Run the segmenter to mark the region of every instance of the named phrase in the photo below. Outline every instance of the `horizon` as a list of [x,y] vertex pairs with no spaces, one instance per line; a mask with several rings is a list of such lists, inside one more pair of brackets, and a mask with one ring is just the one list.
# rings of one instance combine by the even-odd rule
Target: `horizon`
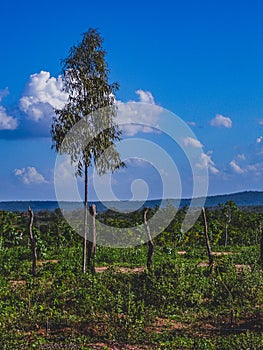
[[[105,200],[101,201],[97,199],[98,200],[89,200],[88,203],[93,202],[101,202],[99,203],[108,202],[135,202],[156,201],[162,201],[177,200],[175,201],[184,200],[194,200],[199,199],[205,197],[192,197],[194,198],[188,197],[184,197],[180,198],[151,198],[144,200],[128,200],[130,199],[124,200]],[[51,202],[72,203],[83,203],[83,201],[69,201],[71,200],[65,201],[61,201],[49,199],[39,200],[26,199],[22,200],[0,200],[0,203],[9,202]],[[220,194],[215,194],[206,196],[205,198],[220,197],[227,196],[231,196],[249,193],[262,193],[263,195],[263,191],[253,190],[244,190],[246,191],[228,193]]]

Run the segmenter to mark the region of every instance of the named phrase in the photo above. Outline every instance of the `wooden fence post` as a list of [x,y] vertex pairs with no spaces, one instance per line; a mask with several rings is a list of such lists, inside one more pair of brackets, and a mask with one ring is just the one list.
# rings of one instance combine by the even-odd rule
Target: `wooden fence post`
[[260,245],[260,260],[262,267],[263,265],[263,230],[261,230],[261,234]]
[[202,208],[202,212],[204,221],[204,231],[206,243],[207,252],[209,261],[209,265],[210,267],[213,263],[213,259],[212,252],[210,244],[210,240],[209,239],[207,223],[206,216],[205,208]]
[[28,225],[30,241],[31,246],[32,258],[32,273],[34,277],[36,274],[36,266],[37,258],[36,245],[36,241],[33,235],[32,227],[33,227],[34,214],[30,207],[28,208],[29,218],[29,225]]
[[91,216],[90,221],[90,227],[88,243],[88,266],[91,268],[92,272],[95,272],[95,260],[96,240],[96,205],[94,204],[92,204],[89,209],[89,210]]
[[148,247],[147,264],[147,268],[150,269],[152,264],[152,258],[154,250],[154,247],[151,235],[149,226],[147,220],[147,216],[148,208],[145,208],[144,212],[143,213],[144,226],[146,234],[147,234],[148,242]]

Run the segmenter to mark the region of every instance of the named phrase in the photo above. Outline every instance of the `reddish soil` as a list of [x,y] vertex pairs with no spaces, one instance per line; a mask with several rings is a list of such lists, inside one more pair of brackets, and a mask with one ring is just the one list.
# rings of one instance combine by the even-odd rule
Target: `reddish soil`
[[13,280],[11,281],[10,282],[11,286],[14,288],[18,288],[18,287],[26,284],[26,281],[24,280]]
[[216,256],[220,256],[225,255],[223,256],[227,255],[231,255],[235,253],[231,252],[212,252],[212,255]]
[[217,321],[197,321],[192,323],[190,322],[180,322],[166,318],[157,318],[153,324],[145,330],[147,331],[159,333],[170,332],[181,334],[180,333],[184,332],[184,334],[190,333],[202,336],[212,334],[242,333],[248,331],[263,332],[263,312],[259,312],[253,315],[248,314],[243,316],[242,318],[228,317],[230,318],[221,319]]
[[[249,314],[245,315],[241,318],[236,319],[230,318],[232,317],[216,320],[211,320],[188,322],[182,322],[159,317],[154,321],[152,325],[146,328],[144,332],[148,333],[168,334],[175,335],[175,334],[194,335],[200,337],[215,335],[222,335],[243,333],[247,331],[252,331],[262,333],[263,329],[263,312],[259,312],[253,315]],[[34,332],[43,336],[48,336],[48,334],[54,334],[79,333],[99,336],[104,333],[103,324],[101,324],[99,328],[94,329],[94,325],[90,324],[90,325],[84,323],[78,327],[78,329],[67,327],[59,329],[48,330],[44,329],[39,329]],[[88,344],[92,349],[99,350],[103,350],[106,348],[109,350],[140,350],[159,349],[146,344],[144,345],[136,345],[107,342],[97,342]],[[54,343],[52,348],[55,350],[58,345],[60,344]],[[31,338],[32,334],[31,332],[25,333]],[[73,350],[75,345],[77,350],[77,345],[72,344],[72,348]],[[44,346],[39,349],[45,349],[45,346]]]
[[[123,267],[117,267],[115,268],[117,272],[128,273],[136,273],[143,272],[145,269],[146,268],[142,266],[140,267],[133,268]],[[95,267],[95,271],[99,273],[101,273],[109,269],[105,266],[102,267]]]
[[58,263],[58,260],[54,260],[56,259],[52,260],[38,260],[37,263],[38,266],[42,266],[47,263]]
[[128,344],[119,344],[113,345],[115,344],[110,345],[105,343],[97,343],[95,344],[89,344],[90,347],[95,350],[104,350],[105,348],[108,350],[143,350],[154,349],[150,346],[130,345]]

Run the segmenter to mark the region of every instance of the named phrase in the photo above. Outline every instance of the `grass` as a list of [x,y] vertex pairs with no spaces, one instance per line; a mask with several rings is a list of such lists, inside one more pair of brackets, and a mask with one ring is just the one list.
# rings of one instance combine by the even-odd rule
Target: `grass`
[[[99,247],[95,265],[110,267],[102,273],[82,275],[80,263],[81,254],[80,245],[61,250],[54,261],[54,255],[47,256],[47,262],[38,265],[38,274],[35,279],[29,274],[30,264],[25,248],[19,247],[9,248],[2,251],[2,272],[0,292],[1,307],[0,316],[1,333],[0,338],[3,349],[60,348],[95,349],[185,349],[259,349],[263,347],[262,329],[263,317],[263,306],[262,269],[255,262],[259,253],[257,247],[237,251],[232,255],[217,256],[213,270],[200,266],[200,262],[206,261],[205,251],[201,249],[192,250],[183,255],[174,250],[165,253],[162,247],[156,248],[152,271],[142,270],[121,272],[118,267],[123,266],[136,267],[145,266],[146,247],[121,250]],[[236,269],[235,264],[244,262],[244,253],[248,258],[250,268]],[[132,263],[128,264],[131,257]]]
[[[209,268],[206,251],[202,236],[202,227],[200,222],[185,236],[176,241],[176,230],[175,226],[155,239],[155,249],[151,271],[146,270],[147,245],[125,249],[97,247],[95,263],[98,273],[81,274],[82,246],[81,238],[71,231],[60,218],[56,222],[53,215],[51,224],[46,220],[41,232],[35,229],[38,245],[37,277],[31,276],[31,260],[30,247],[26,233],[26,218],[19,219],[13,214],[5,215],[1,213],[0,227],[2,232],[0,252],[0,339],[1,349],[115,349],[187,349],[218,349],[222,350],[263,349],[263,274],[259,259],[260,254],[259,245],[251,235],[235,227],[233,237],[242,244],[233,243],[225,249],[222,245],[213,243],[214,265]],[[17,229],[23,232],[23,240],[16,233]],[[218,217],[213,217],[213,224],[217,222]],[[218,237],[214,231],[213,235],[218,243]],[[252,223],[248,228],[249,232],[253,229]],[[253,216],[256,226],[258,218]]]

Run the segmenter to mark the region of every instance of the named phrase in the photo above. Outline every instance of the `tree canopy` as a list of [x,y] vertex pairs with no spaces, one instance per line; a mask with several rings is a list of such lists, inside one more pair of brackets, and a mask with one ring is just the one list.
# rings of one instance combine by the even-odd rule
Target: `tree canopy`
[[[51,132],[54,147],[58,153],[65,153],[70,155],[72,162],[77,163],[77,174],[82,176],[83,166],[88,166],[94,165],[100,175],[109,170],[113,171],[121,166],[124,166],[115,147],[115,142],[120,140],[121,131],[115,121],[117,110],[115,102],[115,93],[119,87],[118,83],[110,84],[108,80],[109,69],[105,60],[105,51],[102,46],[103,40],[96,29],[91,28],[84,34],[81,42],[70,49],[68,57],[62,61],[62,73],[65,91],[68,95],[68,100],[62,109],[55,109],[55,116],[52,123]],[[72,131],[70,137],[66,137],[71,129]]]

